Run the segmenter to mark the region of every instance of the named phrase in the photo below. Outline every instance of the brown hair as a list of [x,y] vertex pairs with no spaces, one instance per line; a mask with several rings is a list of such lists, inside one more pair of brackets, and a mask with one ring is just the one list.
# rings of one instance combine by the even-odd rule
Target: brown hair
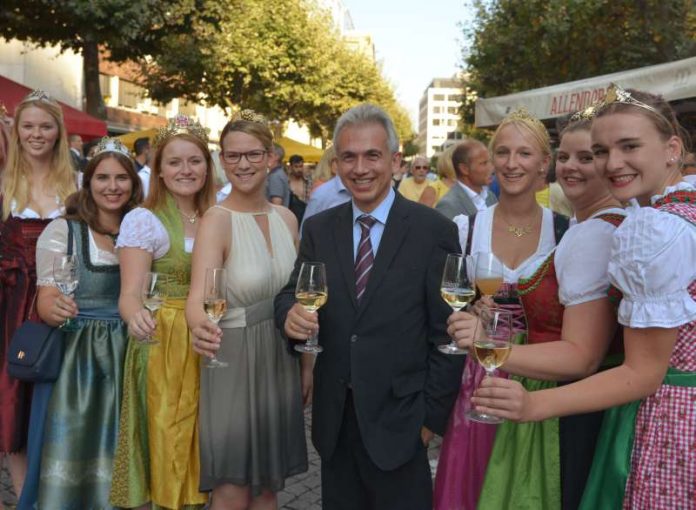
[[456,176],[459,176],[459,165],[463,164],[468,167],[470,164],[471,154],[475,148],[482,147],[480,148],[486,149],[484,144],[477,140],[470,140],[458,143],[452,153],[452,164]]
[[153,160],[153,164],[151,172],[149,192],[144,204],[145,207],[153,211],[163,208],[165,204],[166,198],[169,193],[160,176],[164,148],[173,141],[178,139],[190,142],[197,146],[202,152],[206,161],[207,166],[205,183],[201,190],[197,192],[194,198],[194,203],[197,211],[201,215],[210,207],[215,204],[215,167],[209,150],[205,143],[199,138],[193,135],[186,133],[179,133],[171,136],[157,146]]
[[49,186],[54,187],[60,201],[64,203],[68,196],[76,190],[75,176],[69,151],[62,110],[58,103],[38,99],[25,101],[19,104],[15,110],[14,121],[10,138],[6,166],[3,172],[1,193],[4,197],[2,207],[2,218],[6,219],[10,214],[13,200],[15,199],[18,211],[24,210],[30,200],[29,163],[25,158],[19,138],[19,128],[22,113],[28,108],[35,107],[45,111],[52,117],[58,128],[58,136],[54,145],[51,163],[51,170],[47,178]]
[[273,140],[273,136],[269,128],[263,123],[252,121],[239,119],[230,121],[225,125],[220,135],[220,145],[222,150],[224,151],[224,140],[227,135],[232,132],[241,132],[251,136],[260,141],[267,152],[270,153],[274,150]]
[[652,111],[648,109],[634,104],[616,101],[605,105],[600,108],[595,117],[597,118],[615,113],[640,113],[652,122],[664,142],[673,136],[677,136],[682,141],[682,157],[687,149],[684,146],[689,138],[687,133],[677,120],[675,112],[663,96],[633,89],[626,89],[630,94],[632,98],[656,110]]
[[123,154],[116,152],[102,152],[89,161],[83,174],[82,189],[68,197],[65,204],[66,211],[65,218],[85,222],[92,230],[103,234],[107,233],[99,223],[99,211],[92,195],[90,184],[96,170],[100,163],[105,160],[111,158],[115,159],[126,171],[131,181],[132,187],[130,198],[121,211],[121,219],[132,209],[142,202],[142,184],[132,160]]

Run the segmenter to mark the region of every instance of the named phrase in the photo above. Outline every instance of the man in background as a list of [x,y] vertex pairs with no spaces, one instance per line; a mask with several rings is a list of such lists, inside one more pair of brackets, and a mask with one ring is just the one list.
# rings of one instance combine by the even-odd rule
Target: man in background
[[274,144],[273,150],[269,155],[269,172],[267,180],[267,197],[270,202],[288,207],[290,199],[290,191],[288,179],[283,166],[285,153],[283,147],[278,144]]
[[80,135],[76,134],[71,134],[68,139],[69,143],[71,158],[74,170],[78,172],[84,171],[87,162],[83,154],[83,141]]

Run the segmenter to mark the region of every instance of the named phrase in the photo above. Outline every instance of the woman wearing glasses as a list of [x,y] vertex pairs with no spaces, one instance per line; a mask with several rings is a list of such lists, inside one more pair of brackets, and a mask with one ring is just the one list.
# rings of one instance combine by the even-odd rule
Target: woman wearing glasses
[[[269,153],[273,147],[271,133],[262,117],[245,109],[239,118],[228,123],[221,133],[221,161],[232,186],[232,192],[224,201],[209,210],[201,221],[193,257],[192,283],[186,309],[188,322],[193,334],[194,351],[230,364],[228,368],[202,368],[201,377],[200,415],[201,473],[200,490],[212,492],[212,508],[217,510],[242,508],[273,509],[277,508],[276,493],[283,488],[285,478],[307,470],[307,460],[302,405],[311,388],[311,355],[304,355],[305,384],[300,385],[300,360],[287,352],[286,343],[273,323],[273,298],[288,280],[296,257],[297,222],[291,210],[268,202],[265,192]],[[204,311],[204,282],[208,268],[224,268],[226,275],[225,287],[230,308],[218,326],[209,321]]]
[[423,156],[416,156],[413,161],[411,168],[411,176],[401,180],[398,190],[401,195],[410,200],[417,202],[420,200],[422,194],[428,186],[427,175],[430,169],[427,158]]

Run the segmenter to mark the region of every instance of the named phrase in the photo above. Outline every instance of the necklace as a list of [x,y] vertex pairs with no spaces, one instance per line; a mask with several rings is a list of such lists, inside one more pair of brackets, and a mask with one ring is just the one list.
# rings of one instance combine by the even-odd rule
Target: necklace
[[191,224],[195,224],[197,220],[198,216],[198,212],[194,212],[192,215],[188,215],[179,209],[179,212],[183,218]]
[[514,225],[505,218],[501,214],[497,215],[507,224],[507,232],[511,234],[517,238],[520,238],[533,232],[533,228],[531,224],[523,225]]
[[114,246],[115,246],[119,235],[119,232],[114,233],[116,234],[109,233],[105,233],[105,235],[113,241]]

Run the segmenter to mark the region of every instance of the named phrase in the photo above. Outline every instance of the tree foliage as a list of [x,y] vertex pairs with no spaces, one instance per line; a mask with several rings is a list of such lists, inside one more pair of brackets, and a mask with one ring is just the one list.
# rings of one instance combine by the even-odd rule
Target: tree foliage
[[[282,122],[292,118],[308,125],[313,136],[329,139],[334,124],[342,112],[357,103],[369,101],[381,105],[393,116],[402,139],[411,135],[410,119],[404,109],[396,102],[392,88],[384,79],[376,65],[367,58],[348,49],[332,26],[327,14],[315,8],[305,0],[287,0],[272,2],[261,0],[227,0],[220,30],[204,35],[177,34],[162,39],[157,58],[144,61],[143,83],[155,100],[164,101],[179,97],[222,107],[238,106],[257,110],[271,118]],[[191,32],[200,31],[204,27],[192,27]]]
[[463,50],[469,78],[468,85],[478,96],[489,97],[635,68],[681,59],[696,55],[696,3],[692,0],[535,0],[496,0],[492,1],[474,0],[477,16],[474,26],[463,29],[472,46]]
[[87,102],[87,110],[94,115],[105,117],[105,112],[99,89],[98,70],[98,47],[106,48],[114,61],[122,61],[156,54],[161,45],[161,40],[177,34],[188,33],[191,26],[205,26],[214,31],[222,11],[222,5],[208,0],[3,0],[0,10],[0,36],[9,40],[14,38],[35,43],[41,46],[58,45],[62,50],[71,49],[83,55]]

